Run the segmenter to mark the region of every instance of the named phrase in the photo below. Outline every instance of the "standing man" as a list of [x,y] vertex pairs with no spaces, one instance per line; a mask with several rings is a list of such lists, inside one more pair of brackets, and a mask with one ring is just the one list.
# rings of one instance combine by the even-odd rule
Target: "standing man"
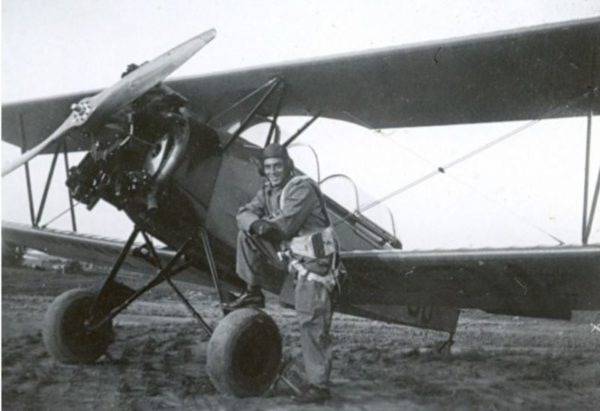
[[[295,292],[295,305],[300,328],[300,339],[309,387],[296,399],[300,402],[321,402],[331,397],[328,386],[331,367],[331,345],[330,332],[332,313],[331,293],[336,286],[337,260],[337,244],[319,187],[305,176],[294,176],[294,166],[285,146],[275,143],[263,149],[261,173],[267,180],[264,186],[250,202],[239,209],[237,219],[239,230],[236,263],[237,274],[247,283],[247,289],[239,298],[226,305],[227,310],[250,306],[264,307],[264,296],[260,288],[269,280],[265,274],[267,264],[287,271],[297,276]],[[278,258],[278,253],[287,256],[284,261]]]

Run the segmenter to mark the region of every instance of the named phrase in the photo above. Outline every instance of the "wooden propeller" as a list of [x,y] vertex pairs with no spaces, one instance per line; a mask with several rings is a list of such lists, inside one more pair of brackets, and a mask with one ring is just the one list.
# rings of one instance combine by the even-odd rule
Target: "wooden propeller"
[[2,167],[2,176],[4,177],[36,156],[49,145],[65,136],[72,129],[83,126],[92,127],[100,124],[112,114],[139,97],[162,81],[211,41],[216,35],[216,30],[211,29],[186,41],[152,60],[143,64],[110,87],[93,96],[85,98],[71,106],[72,112],[67,118],[54,132],[38,145],[24,153],[18,158]]

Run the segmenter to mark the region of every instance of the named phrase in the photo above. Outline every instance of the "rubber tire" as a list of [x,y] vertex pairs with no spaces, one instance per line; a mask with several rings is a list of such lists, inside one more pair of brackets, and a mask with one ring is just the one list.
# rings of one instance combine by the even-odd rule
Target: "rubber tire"
[[214,386],[220,393],[240,397],[259,396],[265,393],[273,383],[277,375],[282,356],[282,342],[279,330],[273,319],[261,310],[250,308],[242,308],[234,311],[225,317],[218,325],[214,331],[208,344],[207,359],[207,372]]
[[95,362],[99,357],[105,353],[113,338],[112,321],[107,322],[99,329],[90,333],[85,330],[84,322],[87,318],[89,309],[93,303],[96,295],[94,291],[87,289],[72,289],[58,296],[47,309],[45,316],[43,338],[47,350],[57,361],[67,364],[87,364]]

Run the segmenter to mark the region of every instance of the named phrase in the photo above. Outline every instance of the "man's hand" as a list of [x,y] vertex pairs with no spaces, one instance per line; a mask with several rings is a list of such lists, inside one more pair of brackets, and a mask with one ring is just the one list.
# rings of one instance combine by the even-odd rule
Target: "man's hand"
[[278,228],[275,224],[265,220],[260,219],[253,222],[250,227],[250,232],[258,236],[263,237],[270,240],[279,240],[281,236]]

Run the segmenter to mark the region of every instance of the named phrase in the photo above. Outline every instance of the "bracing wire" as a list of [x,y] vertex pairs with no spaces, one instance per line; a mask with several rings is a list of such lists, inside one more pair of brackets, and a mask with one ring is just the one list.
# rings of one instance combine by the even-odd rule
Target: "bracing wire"
[[[57,220],[71,210],[71,207],[68,207],[68,208],[61,212],[41,226],[41,228],[45,228],[52,223]],[[74,206],[73,204],[73,209],[82,203],[79,202],[75,202]]]
[[[440,167],[397,189],[379,198],[361,206],[358,212],[363,212],[380,204],[440,174],[445,173],[448,169],[457,165],[481,153],[531,127],[536,124],[544,118],[550,117],[564,110],[574,103],[586,97],[589,92],[586,92],[563,105],[557,106],[542,114],[539,118],[532,120],[501,136],[471,151]],[[346,220],[349,216],[337,222],[336,225]]]
[[[502,203],[485,193],[481,191],[474,186],[462,180],[451,174],[446,172],[445,176],[466,187],[487,201],[501,206],[510,214],[518,220],[553,239],[555,241],[560,245],[564,245],[564,241],[556,236],[533,223]],[[428,163],[431,165],[435,164],[421,155],[417,152],[397,142],[389,136],[385,136],[389,141],[423,161]]]

